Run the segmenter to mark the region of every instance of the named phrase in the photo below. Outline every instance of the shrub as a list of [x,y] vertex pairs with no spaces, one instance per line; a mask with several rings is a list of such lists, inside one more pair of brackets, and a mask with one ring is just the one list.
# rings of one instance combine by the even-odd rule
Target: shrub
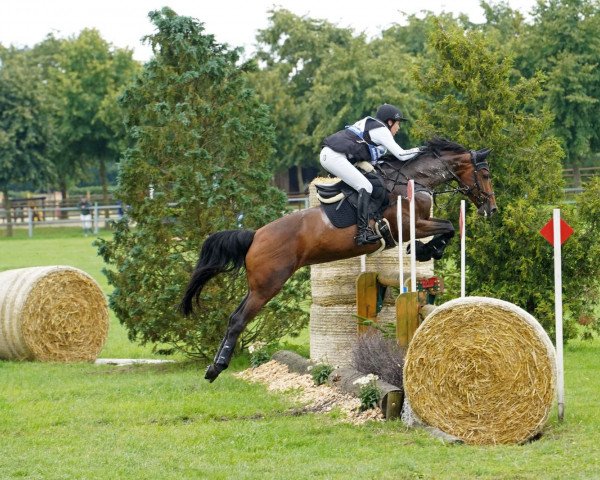
[[363,411],[370,409],[376,408],[381,398],[381,391],[377,386],[378,375],[369,374],[358,379],[353,382],[354,384],[361,385],[359,395],[361,402],[360,410]]
[[317,385],[321,385],[327,382],[331,373],[333,372],[334,368],[333,366],[326,364],[318,364],[309,369],[314,382]]
[[352,355],[352,366],[357,370],[361,372],[373,374],[384,381],[390,384],[401,388],[403,384],[403,380],[402,373],[404,361],[404,351],[397,344],[395,338],[388,338],[381,332],[376,332],[372,334],[360,335],[353,348]]

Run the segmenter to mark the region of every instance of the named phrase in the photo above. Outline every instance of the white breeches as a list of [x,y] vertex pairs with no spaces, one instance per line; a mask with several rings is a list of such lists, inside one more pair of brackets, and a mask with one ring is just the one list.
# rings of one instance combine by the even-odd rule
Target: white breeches
[[360,171],[354,166],[349,161],[344,154],[333,151],[330,147],[324,147],[320,154],[320,162],[323,168],[328,172],[338,177],[356,190],[365,189],[370,195],[373,189],[372,185]]

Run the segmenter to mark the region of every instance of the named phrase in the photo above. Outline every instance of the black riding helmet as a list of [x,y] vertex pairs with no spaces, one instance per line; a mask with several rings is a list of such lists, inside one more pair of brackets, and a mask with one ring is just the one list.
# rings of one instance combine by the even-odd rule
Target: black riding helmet
[[401,111],[396,107],[390,104],[385,104],[381,105],[378,109],[376,113],[376,118],[386,124],[388,120],[397,121],[407,120],[403,115]]

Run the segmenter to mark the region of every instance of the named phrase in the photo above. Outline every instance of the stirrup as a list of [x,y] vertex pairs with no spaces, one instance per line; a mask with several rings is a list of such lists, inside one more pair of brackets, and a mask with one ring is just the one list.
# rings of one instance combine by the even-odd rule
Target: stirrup
[[362,245],[378,243],[381,240],[382,236],[375,232],[369,227],[368,227],[363,230],[359,231],[356,237],[354,237],[356,244],[360,246]]

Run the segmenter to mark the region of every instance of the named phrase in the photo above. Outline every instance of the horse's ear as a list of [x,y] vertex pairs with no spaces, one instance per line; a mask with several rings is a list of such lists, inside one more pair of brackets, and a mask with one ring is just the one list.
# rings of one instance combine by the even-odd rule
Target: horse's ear
[[487,148],[485,149],[477,150],[477,159],[480,160],[484,160],[488,155],[491,151],[491,149]]

